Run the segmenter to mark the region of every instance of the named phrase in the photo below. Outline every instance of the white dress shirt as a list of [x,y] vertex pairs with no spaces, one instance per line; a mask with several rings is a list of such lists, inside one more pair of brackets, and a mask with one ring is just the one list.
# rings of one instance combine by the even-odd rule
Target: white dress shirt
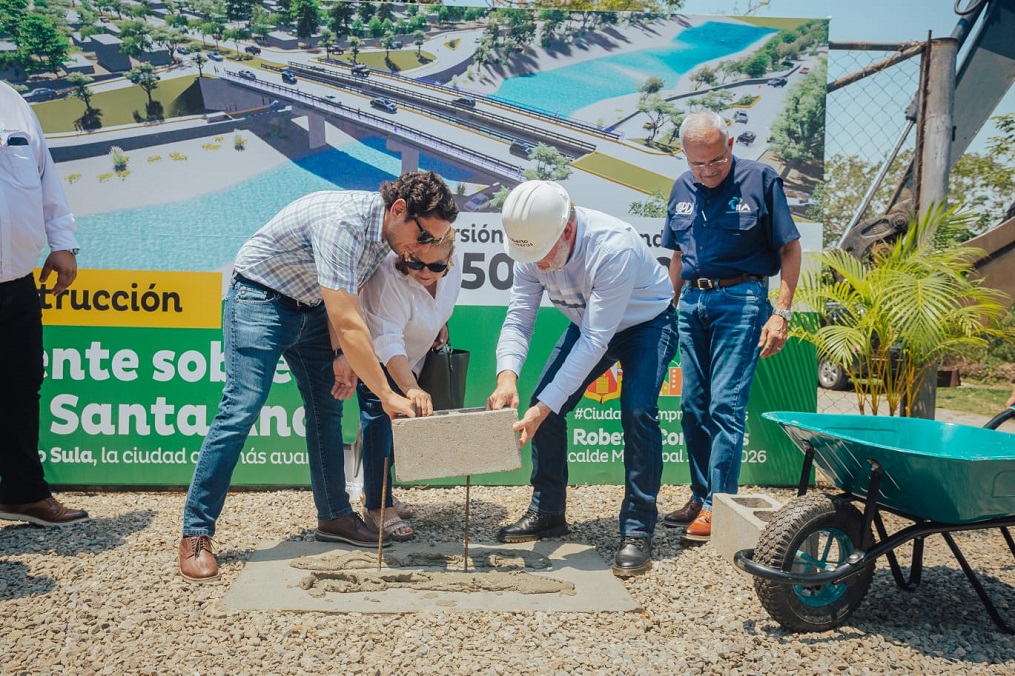
[[574,248],[568,261],[559,271],[541,272],[535,263],[515,263],[513,285],[506,317],[497,346],[497,374],[507,369],[519,375],[527,355],[539,307],[544,291],[552,302],[569,320],[580,328],[580,336],[555,377],[540,394],[539,399],[558,414],[569,396],[574,393],[607,351],[610,342],[616,333],[655,318],[671,304],[673,289],[666,269],[655,259],[642,238],[631,225],[607,214],[589,209],[576,208],[577,224]]
[[395,356],[402,355],[406,357],[415,375],[419,374],[426,356],[440,330],[450,318],[460,291],[462,278],[461,263],[455,255],[449,272],[437,281],[435,296],[431,296],[427,289],[409,274],[400,273],[394,266],[399,257],[391,252],[359,293],[364,316],[373,338],[374,350],[384,366]]
[[11,87],[0,81],[0,283],[15,280],[30,275],[47,243],[51,251],[76,249],[78,244],[73,234],[76,228],[74,217],[70,211],[60,180],[37,118],[28,103]]

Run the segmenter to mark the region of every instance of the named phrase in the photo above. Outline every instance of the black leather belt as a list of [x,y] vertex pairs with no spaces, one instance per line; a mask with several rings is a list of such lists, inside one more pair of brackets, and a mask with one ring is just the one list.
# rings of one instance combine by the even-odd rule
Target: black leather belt
[[752,281],[763,282],[766,277],[754,274],[743,274],[738,276],[727,278],[720,278],[712,279],[700,277],[687,281],[688,285],[701,290],[711,290],[733,286]]

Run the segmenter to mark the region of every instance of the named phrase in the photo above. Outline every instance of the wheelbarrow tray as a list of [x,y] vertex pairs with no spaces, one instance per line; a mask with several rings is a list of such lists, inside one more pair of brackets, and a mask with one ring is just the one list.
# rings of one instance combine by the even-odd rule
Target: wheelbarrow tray
[[871,474],[870,460],[877,462],[883,471],[876,503],[887,509],[915,520],[928,520],[946,524],[967,524],[1015,515],[1015,434],[988,429],[915,418],[787,412],[764,412],[764,417],[779,424],[796,445],[805,453],[808,445],[814,449],[814,462],[840,489],[859,498],[866,498]]

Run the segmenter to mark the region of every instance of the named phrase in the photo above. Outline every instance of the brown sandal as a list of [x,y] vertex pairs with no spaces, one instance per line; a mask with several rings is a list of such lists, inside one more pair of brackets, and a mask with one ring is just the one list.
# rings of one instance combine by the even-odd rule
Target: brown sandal
[[[394,508],[386,508],[383,529],[386,537],[391,540],[397,542],[406,542],[414,539],[415,533],[411,526],[404,521],[396,512]],[[380,529],[380,509],[375,510],[366,510],[367,517],[374,526]]]
[[414,510],[412,506],[406,503],[404,503],[394,498],[394,510],[397,514],[397,515],[403,519],[408,519],[414,517]]

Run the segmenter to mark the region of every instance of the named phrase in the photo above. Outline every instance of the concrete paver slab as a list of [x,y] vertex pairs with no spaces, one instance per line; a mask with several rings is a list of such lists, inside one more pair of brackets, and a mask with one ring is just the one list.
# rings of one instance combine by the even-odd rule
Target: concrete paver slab
[[482,408],[468,408],[434,412],[433,416],[392,420],[393,447],[396,460],[395,473],[398,481],[417,481],[515,470],[522,467],[517,435],[511,427],[518,419],[516,409],[489,411]]
[[[434,583],[428,588],[388,588],[364,591],[336,592],[304,589],[300,583],[312,572],[289,565],[301,556],[332,560],[347,553],[352,560],[376,562],[376,552],[341,544],[295,541],[263,542],[254,552],[221,602],[226,609],[312,611],[323,612],[408,613],[444,611],[484,611],[493,612],[540,611],[576,612],[631,611],[639,608],[619,579],[613,576],[608,565],[592,547],[555,541],[544,541],[518,544],[474,543],[469,547],[470,560],[477,562],[500,559],[517,564],[521,559],[549,561],[550,568],[525,566],[525,572],[538,583],[519,585],[533,593],[518,592],[506,577],[520,571],[492,573],[502,578],[494,585],[481,585],[484,576],[491,576],[491,571],[470,572],[473,584],[463,581],[461,564],[462,544],[448,543],[435,546],[425,543],[396,544],[384,550],[385,557],[410,558],[414,555],[432,558],[435,552],[458,557],[455,568],[449,571],[435,566],[383,567],[382,574],[404,580],[411,578],[410,571],[431,575]],[[357,569],[346,568],[350,578],[377,576],[375,565]],[[566,591],[545,591],[562,587]],[[474,591],[484,586],[492,590]],[[470,589],[466,591],[451,591],[447,589]]]

